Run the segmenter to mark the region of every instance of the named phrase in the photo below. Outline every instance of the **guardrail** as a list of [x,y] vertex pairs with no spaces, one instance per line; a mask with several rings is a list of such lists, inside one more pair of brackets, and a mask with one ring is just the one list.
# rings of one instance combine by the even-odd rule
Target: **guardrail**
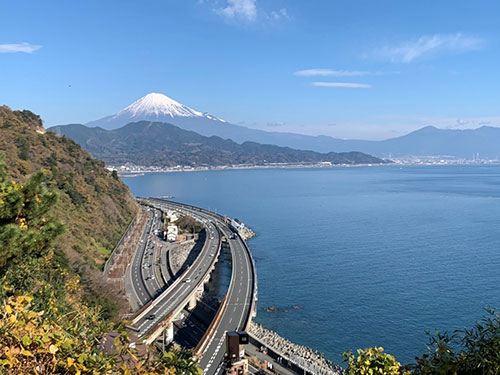
[[240,235],[241,240],[243,243],[246,251],[250,260],[250,264],[252,269],[253,279],[254,281],[252,285],[252,300],[251,305],[249,309],[245,326],[245,330],[248,331],[252,318],[256,315],[257,297],[258,299],[257,292],[257,277],[255,264],[249,248],[248,247],[245,240],[243,240]]
[[175,316],[172,312],[168,314],[163,318],[160,321],[156,326],[152,334],[146,339],[143,341],[148,345],[149,345],[158,337],[159,337],[164,330],[168,328],[168,326],[171,322],[171,319]]

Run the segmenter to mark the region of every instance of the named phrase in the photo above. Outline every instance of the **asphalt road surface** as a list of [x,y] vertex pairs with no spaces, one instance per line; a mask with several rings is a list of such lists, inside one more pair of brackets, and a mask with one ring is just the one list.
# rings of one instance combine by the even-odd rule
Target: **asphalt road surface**
[[[142,337],[151,331],[162,319],[173,311],[180,311],[185,306],[181,306],[186,299],[195,292],[197,285],[208,273],[217,254],[221,238],[216,226],[207,219],[205,223],[207,234],[205,244],[198,257],[183,275],[180,281],[172,288],[170,287],[162,294],[152,302],[151,307],[148,311],[135,325],[138,330],[138,336]],[[138,296],[145,298],[140,300],[147,302],[146,297],[156,290],[158,281],[156,276],[152,280],[153,270],[153,266],[149,261],[145,261],[145,255],[147,250],[151,254],[152,249],[148,247],[148,243],[145,238],[146,245],[137,250],[131,267],[133,286]],[[153,262],[152,255],[149,256]],[[201,215],[197,216],[201,219]]]
[[200,211],[196,208],[156,199],[151,202],[158,203],[169,204],[170,207],[177,207],[184,212],[193,215],[199,215],[199,218],[207,220],[217,226],[223,235],[228,239],[231,251],[232,259],[232,278],[230,288],[227,295],[228,301],[222,317],[216,327],[214,333],[205,349],[203,356],[199,363],[205,375],[210,375],[217,374],[222,371],[223,363],[225,352],[225,333],[228,331],[239,331],[245,329],[247,322],[250,318],[250,311],[252,304],[253,295],[254,273],[251,261],[250,256],[246,249],[242,239],[238,236],[231,240],[232,231],[223,219],[218,215],[204,211]]

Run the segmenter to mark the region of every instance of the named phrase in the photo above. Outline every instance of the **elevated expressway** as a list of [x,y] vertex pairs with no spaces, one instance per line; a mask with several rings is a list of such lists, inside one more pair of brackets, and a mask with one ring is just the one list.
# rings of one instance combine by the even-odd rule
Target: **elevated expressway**
[[[199,359],[199,363],[205,374],[210,375],[218,374],[221,370],[224,357],[225,347],[224,343],[226,331],[246,330],[254,313],[257,294],[255,267],[248,248],[238,234],[232,235],[235,231],[226,221],[224,217],[200,208],[161,199],[151,198],[142,200],[153,206],[151,216],[156,215],[153,211],[163,209],[174,209],[195,218],[205,225],[207,234],[203,249],[190,267],[152,301],[145,303],[153,297],[148,290],[144,275],[139,276],[136,272],[142,273],[141,261],[146,253],[149,234],[145,233],[142,244],[146,243],[144,251],[140,246],[133,259],[130,270],[135,292],[139,295],[143,292],[145,297],[140,301],[145,304],[132,322],[132,328],[137,332],[137,336],[150,345],[166,330],[171,330],[173,318],[188,304],[194,304],[198,293],[202,293],[204,283],[210,278],[210,274],[220,253],[223,236],[228,239],[232,260],[232,274],[229,288],[211,324],[195,350],[195,356]],[[148,222],[147,232],[149,233],[155,225]]]
[[[154,341],[163,331],[170,328],[173,319],[188,304],[192,305],[196,303],[197,294],[202,292],[204,283],[208,280],[217,260],[221,246],[221,237],[217,228],[214,224],[208,221],[205,224],[207,234],[204,246],[197,258],[189,268],[185,270],[179,278],[164,290],[157,289],[159,281],[157,277],[151,279],[154,260],[152,254],[153,248],[151,244],[154,239],[155,229],[159,229],[154,222],[150,224],[149,219],[147,226],[129,269],[133,292],[140,299],[141,304],[145,304],[138,312],[132,322],[131,328],[135,331],[138,337],[145,339],[148,344]],[[159,209],[151,208],[150,219],[158,216]]]

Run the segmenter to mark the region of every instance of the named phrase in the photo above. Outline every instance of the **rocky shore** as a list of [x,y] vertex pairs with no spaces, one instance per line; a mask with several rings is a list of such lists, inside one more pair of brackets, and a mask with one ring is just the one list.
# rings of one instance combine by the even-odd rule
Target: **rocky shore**
[[264,327],[260,324],[252,322],[250,326],[249,333],[265,345],[304,368],[316,375],[341,375],[345,374],[344,369],[328,360],[324,358],[324,354],[305,346],[295,344],[288,340],[280,336],[276,333]]
[[252,231],[253,230],[245,226],[239,231],[238,232],[242,239],[246,241],[256,236],[256,233]]

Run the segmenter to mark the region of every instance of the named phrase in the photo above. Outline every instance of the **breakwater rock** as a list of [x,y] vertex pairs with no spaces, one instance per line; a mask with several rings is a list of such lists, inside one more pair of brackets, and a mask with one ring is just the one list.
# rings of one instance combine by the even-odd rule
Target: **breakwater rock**
[[345,374],[345,370],[341,367],[324,358],[324,354],[318,351],[305,346],[295,344],[288,340],[280,336],[276,333],[264,327],[260,324],[252,322],[250,326],[249,333],[261,342],[270,348],[286,357],[300,366],[314,374],[319,375],[341,375]]
[[240,230],[238,232],[240,236],[241,236],[243,240],[247,241],[247,240],[256,236],[256,233],[251,229],[245,226]]

